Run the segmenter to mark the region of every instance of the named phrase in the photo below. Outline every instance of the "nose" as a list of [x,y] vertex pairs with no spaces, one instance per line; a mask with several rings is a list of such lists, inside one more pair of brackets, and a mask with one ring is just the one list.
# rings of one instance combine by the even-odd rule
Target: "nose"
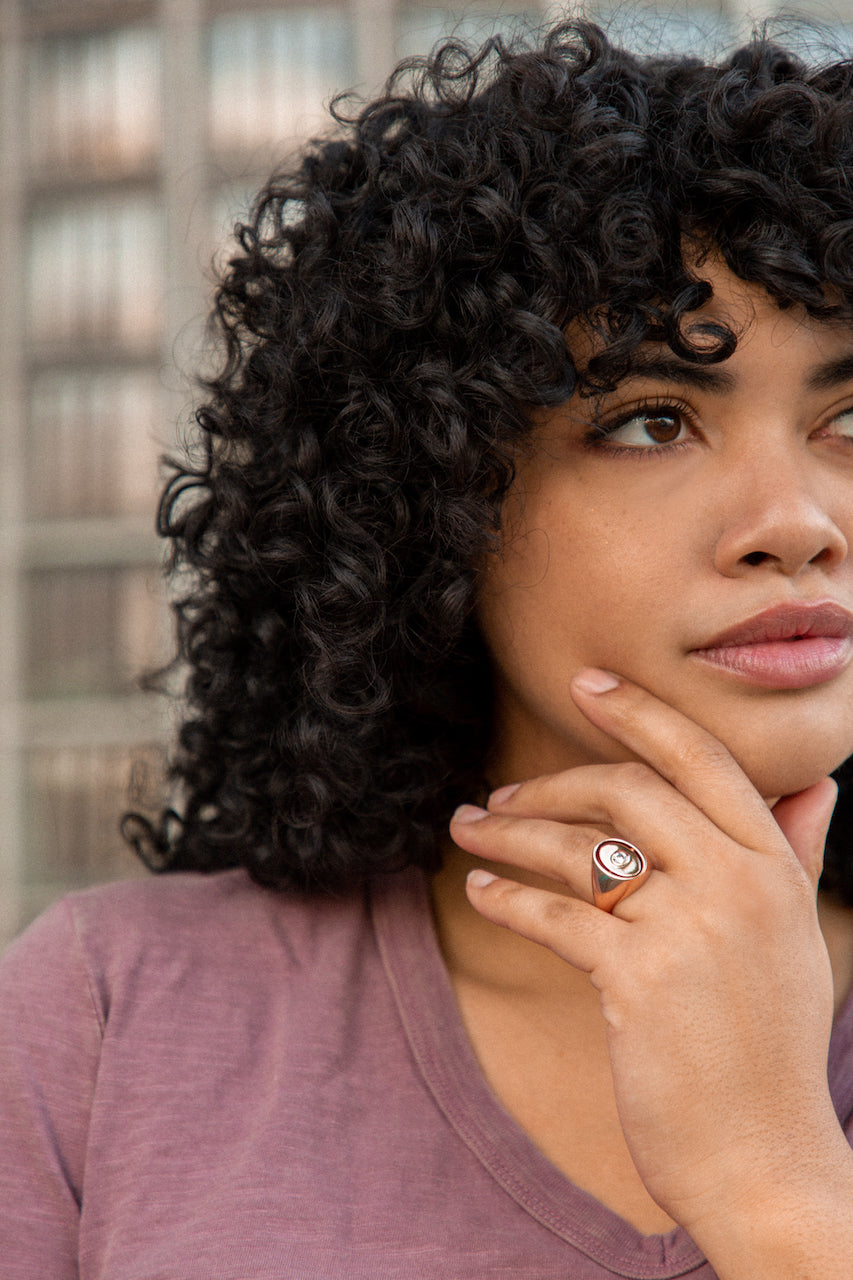
[[768,466],[766,454],[759,467],[740,469],[733,486],[730,471],[728,498],[723,504],[728,516],[715,548],[714,562],[717,570],[725,576],[738,577],[763,569],[793,577],[812,565],[829,571],[847,558],[848,544],[843,531],[830,512],[828,498],[817,478],[810,476],[809,463],[802,455]]

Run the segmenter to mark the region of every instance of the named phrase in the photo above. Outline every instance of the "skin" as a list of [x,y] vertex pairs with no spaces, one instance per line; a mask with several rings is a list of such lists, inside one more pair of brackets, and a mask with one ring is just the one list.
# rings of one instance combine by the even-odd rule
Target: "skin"
[[[478,617],[496,672],[495,732],[489,774],[500,786],[483,809],[466,805],[454,818],[445,866],[433,884],[438,934],[475,1052],[497,1095],[557,1166],[644,1231],[685,1225],[723,1280],[841,1279],[853,1275],[853,1157],[832,1109],[826,1082],[826,1053],[834,1005],[844,996],[853,961],[850,913],[827,912],[832,964],[820,926],[815,893],[835,787],[825,776],[853,751],[853,663],[815,687],[769,690],[703,661],[696,652],[718,632],[782,602],[832,600],[853,611],[853,372],[816,389],[814,372],[853,354],[853,331],[785,311],[713,262],[700,270],[715,292],[696,319],[722,319],[740,334],[723,383],[660,371],[627,380],[599,402],[580,398],[539,417],[505,511],[503,547],[484,570]],[[655,868],[648,882],[608,914],[591,905],[590,852],[594,842],[616,831],[640,845]],[[594,423],[619,420],[615,435],[591,438]],[[570,332],[569,341],[583,360],[584,335]],[[676,399],[682,416],[660,408]]]

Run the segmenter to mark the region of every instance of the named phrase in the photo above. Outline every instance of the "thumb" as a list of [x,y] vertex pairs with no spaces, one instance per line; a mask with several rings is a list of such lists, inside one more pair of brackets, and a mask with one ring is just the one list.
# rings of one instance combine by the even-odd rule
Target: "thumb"
[[777,802],[772,811],[779,826],[816,889],[822,868],[826,835],[837,797],[837,787],[833,779],[827,777],[803,791],[784,797]]

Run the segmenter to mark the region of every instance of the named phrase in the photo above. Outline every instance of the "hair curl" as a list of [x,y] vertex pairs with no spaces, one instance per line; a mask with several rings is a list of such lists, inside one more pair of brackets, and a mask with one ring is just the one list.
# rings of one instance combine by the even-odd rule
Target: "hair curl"
[[[378,99],[350,114],[345,97],[332,104],[337,131],[312,145],[262,190],[218,290],[215,317],[225,359],[199,414],[201,453],[176,464],[160,509],[160,532],[172,541],[172,567],[186,587],[175,607],[188,706],[170,771],[183,792],[181,816],[169,809],[155,825],[129,820],[129,836],[157,869],[245,867],[262,883],[335,892],[377,871],[437,863],[436,839],[454,806],[481,788],[491,697],[488,664],[471,617],[477,567],[492,546],[531,406],[557,405],[582,387],[613,386],[644,339],[660,338],[689,360],[721,360],[737,339],[719,328],[698,349],[683,335],[682,322],[710,293],[685,266],[683,242],[715,247],[738,277],[762,286],[782,309],[800,303],[814,318],[851,320],[853,313],[853,70],[847,61],[812,69],[761,37],[716,67],[691,59],[640,59],[611,46],[597,26],[574,20],[555,26],[537,49],[493,38],[474,53],[455,40],[397,70]],[[853,903],[845,800],[830,845],[827,884]],[[602,350],[580,377],[564,340],[565,326],[579,317],[596,331]]]

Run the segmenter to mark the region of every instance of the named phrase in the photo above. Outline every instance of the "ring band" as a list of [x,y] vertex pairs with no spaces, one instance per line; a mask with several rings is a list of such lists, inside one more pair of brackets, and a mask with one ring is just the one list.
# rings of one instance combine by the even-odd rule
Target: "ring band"
[[598,842],[592,853],[592,892],[594,905],[609,913],[617,903],[641,886],[645,881],[651,869],[647,859],[636,846],[622,839],[610,838]]

